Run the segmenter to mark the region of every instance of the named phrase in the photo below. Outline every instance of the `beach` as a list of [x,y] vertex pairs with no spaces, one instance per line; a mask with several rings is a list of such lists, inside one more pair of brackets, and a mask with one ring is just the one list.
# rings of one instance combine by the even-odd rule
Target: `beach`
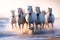
[[53,30],[54,29],[55,29],[54,32],[55,33],[42,34],[33,34],[29,35],[25,34],[27,35],[23,34],[22,36],[19,32],[13,32],[11,29],[10,19],[9,18],[7,19],[0,19],[0,40],[60,40],[60,29],[59,31],[60,27],[59,28],[60,21],[59,23],[60,19],[60,18],[56,18],[55,21]]
[[60,40],[60,37],[54,37],[56,38],[47,39],[50,40]]

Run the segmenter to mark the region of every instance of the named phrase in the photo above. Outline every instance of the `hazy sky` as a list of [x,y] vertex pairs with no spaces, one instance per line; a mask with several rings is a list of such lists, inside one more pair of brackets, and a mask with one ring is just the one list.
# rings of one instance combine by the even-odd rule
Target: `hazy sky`
[[60,1],[58,0],[0,0],[0,17],[10,17],[11,15],[10,11],[13,10],[17,10],[17,8],[22,7],[24,9],[26,9],[28,5],[32,5],[34,9],[35,6],[40,6],[41,8],[41,10],[47,10],[48,7],[51,7],[53,9],[53,13],[55,16],[56,17],[60,17]]

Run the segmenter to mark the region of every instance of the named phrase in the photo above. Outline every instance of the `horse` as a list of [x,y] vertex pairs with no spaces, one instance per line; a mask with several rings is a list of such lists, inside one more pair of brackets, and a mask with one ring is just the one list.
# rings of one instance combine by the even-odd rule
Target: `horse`
[[44,28],[45,28],[48,23],[47,20],[48,16],[45,10],[43,10],[42,13],[44,14],[45,20],[43,24]]
[[53,27],[54,19],[54,15],[53,14],[49,14],[48,20],[49,21],[47,22],[52,24],[52,28]]
[[[28,6],[28,12],[25,17],[25,18],[30,30],[34,31],[34,27],[35,21],[36,23],[37,18],[36,14],[33,12],[32,7],[33,6]],[[31,27],[31,23],[33,26],[33,27]]]
[[48,18],[48,27],[50,27],[49,24],[50,24],[50,22],[53,29],[53,24],[55,19],[54,15],[52,13],[52,8],[48,8],[49,15]]
[[[23,8],[18,8],[18,25],[21,31],[23,29],[25,22],[25,15],[22,9]],[[21,25],[22,23],[22,27]]]
[[40,11],[40,7],[36,7],[35,12],[36,10],[37,20],[36,25],[40,24],[38,25],[40,25],[40,29],[42,29],[44,26],[45,18],[44,14]]
[[12,28],[14,28],[14,24],[13,26],[14,23],[16,28],[16,22],[15,11],[13,10],[11,11],[12,15],[11,22]]

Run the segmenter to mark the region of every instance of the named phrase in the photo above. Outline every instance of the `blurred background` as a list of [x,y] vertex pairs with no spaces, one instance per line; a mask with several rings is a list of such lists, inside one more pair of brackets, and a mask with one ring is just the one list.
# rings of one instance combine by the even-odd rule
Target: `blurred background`
[[[27,11],[27,6],[29,5],[33,6],[33,10],[35,7],[36,6],[40,6],[41,10],[46,10],[46,12],[48,7],[49,7],[53,9],[53,13],[55,16],[56,17],[60,17],[60,0],[0,0],[0,18],[10,17],[11,16],[11,12],[9,11],[13,10],[17,10],[18,7],[19,9],[19,7],[24,9],[26,13]],[[17,15],[17,12],[16,13]]]

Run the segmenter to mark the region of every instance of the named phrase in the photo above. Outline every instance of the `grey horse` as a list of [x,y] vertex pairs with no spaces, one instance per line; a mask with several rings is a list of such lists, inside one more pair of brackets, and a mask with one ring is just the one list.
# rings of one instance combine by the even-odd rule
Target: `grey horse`
[[51,23],[53,29],[53,24],[55,19],[54,15],[52,13],[52,8],[48,8],[49,15],[47,21],[48,19],[48,28],[49,26],[50,28],[49,23]]
[[12,15],[11,22],[12,28],[14,28],[14,24],[13,26],[14,23],[16,28],[16,19],[15,14],[15,10],[11,10]]
[[[29,25],[29,29],[34,31],[34,27],[35,21],[36,23],[37,17],[36,15],[33,11],[32,6],[28,6],[28,12],[26,16],[25,17],[27,24]],[[31,27],[31,23],[33,26],[33,27]]]
[[40,24],[38,25],[40,25],[40,29],[42,29],[44,26],[45,18],[44,14],[40,11],[40,7],[36,7],[35,11],[36,11],[37,16],[37,20],[36,25]]
[[[18,8],[18,25],[20,29],[22,29],[23,29],[24,25],[26,21],[25,20],[25,16],[23,11],[22,8]],[[22,24],[22,28],[21,27],[21,23]]]

